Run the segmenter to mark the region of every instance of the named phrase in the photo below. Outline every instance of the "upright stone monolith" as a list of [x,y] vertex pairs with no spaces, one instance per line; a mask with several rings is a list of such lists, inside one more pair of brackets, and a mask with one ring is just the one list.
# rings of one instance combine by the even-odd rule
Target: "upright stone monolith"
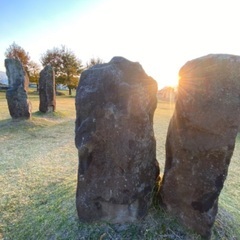
[[9,88],[6,93],[7,103],[8,101],[8,106],[10,114],[13,119],[29,119],[31,116],[31,105],[28,99],[27,92],[29,81],[26,73],[20,61],[15,59],[5,59],[6,75],[7,73],[8,78]]
[[168,211],[179,217],[182,223],[208,239],[211,234],[211,228],[214,222],[218,207],[218,198],[221,191],[228,172],[228,168],[233,152],[240,119],[240,56],[217,54],[203,57],[187,62],[180,70],[180,78],[176,106],[175,111],[170,123],[167,136],[166,147],[166,160],[165,169],[161,191],[162,200]]
[[80,220],[89,222],[96,221],[107,221],[115,223],[131,222],[146,216],[153,189],[159,176],[159,167],[156,158],[156,144],[153,129],[153,116],[157,103],[156,92],[157,94],[157,85],[155,81],[145,73],[143,69],[139,63],[131,62],[121,57],[114,57],[108,64],[98,64],[82,73],[77,91],[76,100],[76,111],[77,115],[75,133],[75,144],[78,149],[79,159],[79,166],[76,202],[78,214]]
[[49,65],[48,65],[40,72],[39,87],[39,99],[40,97],[39,111],[43,112],[43,113],[56,111],[55,110],[56,108],[56,100],[55,81],[55,76],[53,68]]

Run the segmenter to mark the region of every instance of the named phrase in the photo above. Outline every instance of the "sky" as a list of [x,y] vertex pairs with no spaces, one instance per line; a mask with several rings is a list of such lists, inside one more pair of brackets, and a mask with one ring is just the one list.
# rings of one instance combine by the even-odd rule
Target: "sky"
[[132,61],[140,63],[148,75],[152,76],[158,82],[159,88],[176,85],[178,81],[178,71],[189,60],[212,53],[224,53],[240,55],[240,32],[239,28],[240,20],[239,0],[33,0],[0,0],[0,71],[5,71],[4,62],[6,49],[14,42],[19,45],[28,53],[33,61],[40,63],[40,56],[49,49],[63,45],[72,50],[84,65],[93,57],[98,57],[107,62],[114,56],[122,56]]

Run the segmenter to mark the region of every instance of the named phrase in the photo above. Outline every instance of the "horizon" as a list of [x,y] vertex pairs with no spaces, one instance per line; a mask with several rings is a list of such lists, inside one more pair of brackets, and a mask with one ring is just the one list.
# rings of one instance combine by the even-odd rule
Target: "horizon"
[[240,20],[237,0],[214,0],[210,1],[204,0],[196,2],[189,0],[171,0],[167,1],[159,0],[94,0],[84,1],[68,0],[55,1],[37,0],[33,2],[29,0],[18,1],[14,0],[10,3],[6,0],[1,0],[0,5],[1,10],[0,21],[0,71],[5,71],[4,62],[6,49],[14,42],[28,52],[32,60],[38,63],[42,54],[49,49],[63,45],[72,50],[84,65],[92,58],[100,58],[105,62],[109,62],[113,56],[122,56],[133,62],[139,62],[147,74],[157,81],[160,89],[165,86],[175,86],[178,81],[178,71],[187,61],[213,53],[222,53],[240,55],[240,36],[237,31]]

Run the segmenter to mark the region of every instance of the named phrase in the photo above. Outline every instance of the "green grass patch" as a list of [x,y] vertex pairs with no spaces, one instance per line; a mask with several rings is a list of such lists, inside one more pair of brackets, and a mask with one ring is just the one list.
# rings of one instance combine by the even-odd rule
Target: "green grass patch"
[[[1,148],[0,165],[0,239],[9,240],[42,239],[99,239],[103,240],[114,239],[201,239],[197,236],[185,229],[173,218],[156,206],[152,206],[148,215],[145,219],[133,224],[111,224],[107,223],[95,224],[83,224],[78,221],[75,204],[75,194],[77,182],[77,173],[78,163],[77,152],[74,142],[74,131],[75,111],[74,98],[67,96],[57,96],[57,112],[44,114],[38,111],[39,101],[38,97],[34,95],[29,96],[33,110],[32,119],[23,121],[14,121],[10,118],[4,93],[0,93],[0,144]],[[234,154],[229,169],[229,173],[219,200],[219,212],[213,230],[213,239],[240,239],[239,225],[240,219],[240,199],[239,176],[240,167],[238,163],[238,157],[240,153],[240,137],[238,137]],[[157,159],[159,160],[162,174],[164,169],[165,153],[165,140],[169,121],[174,109],[174,105],[164,102],[159,102],[154,119],[154,127],[157,143]]]

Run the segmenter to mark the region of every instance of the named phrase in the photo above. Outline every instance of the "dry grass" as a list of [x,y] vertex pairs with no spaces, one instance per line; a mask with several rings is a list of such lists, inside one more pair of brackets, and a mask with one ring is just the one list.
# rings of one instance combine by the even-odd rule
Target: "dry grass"
[[[76,149],[74,143],[74,123],[75,117],[74,98],[65,96],[57,97],[57,112],[53,114],[42,114],[38,112],[38,96],[30,94],[33,110],[33,118],[29,121],[12,121],[9,115],[4,93],[0,93],[0,142],[1,146],[0,163],[0,239],[24,239],[100,239],[104,240],[109,239],[201,239],[183,228],[173,219],[160,209],[152,208],[147,218],[135,224],[115,225],[106,223],[89,225],[79,223],[76,212],[75,203],[75,194],[78,162]],[[220,199],[220,209],[214,229],[213,239],[240,239],[239,224],[240,220],[239,205],[239,182],[238,173],[240,169],[237,159],[240,149],[240,138],[238,138],[235,152],[224,189]],[[165,151],[164,147],[166,134],[169,120],[174,108],[167,103],[160,102],[156,111],[154,127],[157,141],[157,157],[160,162],[161,172],[163,172]]]

